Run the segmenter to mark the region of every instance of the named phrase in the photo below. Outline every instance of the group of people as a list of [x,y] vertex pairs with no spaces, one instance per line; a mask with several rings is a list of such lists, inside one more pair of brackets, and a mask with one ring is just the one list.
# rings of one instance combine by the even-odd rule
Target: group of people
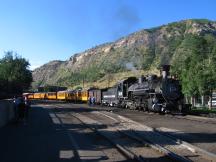
[[14,104],[15,120],[18,121],[26,121],[28,119],[28,115],[30,106],[30,102],[27,97],[28,96],[20,97],[15,96],[14,99]]
[[94,96],[89,96],[88,101],[89,105],[94,105],[96,101]]

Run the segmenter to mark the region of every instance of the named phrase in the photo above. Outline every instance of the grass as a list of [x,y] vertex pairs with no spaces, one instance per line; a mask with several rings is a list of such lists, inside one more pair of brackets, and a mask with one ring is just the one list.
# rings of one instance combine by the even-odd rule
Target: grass
[[198,108],[193,107],[190,112],[192,114],[208,114],[213,113],[211,114],[216,114],[216,108],[212,108],[210,111],[210,109],[206,107],[202,107]]

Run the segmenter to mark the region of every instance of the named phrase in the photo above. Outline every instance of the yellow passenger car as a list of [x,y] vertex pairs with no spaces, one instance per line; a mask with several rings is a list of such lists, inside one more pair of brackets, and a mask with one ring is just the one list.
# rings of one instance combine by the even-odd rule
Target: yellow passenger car
[[73,102],[77,101],[76,100],[76,91],[72,90],[74,91],[67,91],[67,100]]
[[56,100],[57,98],[57,93],[55,92],[47,92],[46,95],[46,99],[51,100]]
[[45,93],[37,92],[39,93],[34,93],[33,95],[34,99],[45,99]]
[[86,90],[82,90],[81,93],[81,101],[83,102],[87,102],[88,100],[88,91]]
[[82,91],[81,90],[77,90],[76,93],[76,102],[81,102],[82,100]]
[[34,94],[33,93],[29,93],[27,96],[28,99],[34,99]]
[[58,92],[57,93],[57,99],[60,100],[68,100],[68,92],[66,91],[60,91]]

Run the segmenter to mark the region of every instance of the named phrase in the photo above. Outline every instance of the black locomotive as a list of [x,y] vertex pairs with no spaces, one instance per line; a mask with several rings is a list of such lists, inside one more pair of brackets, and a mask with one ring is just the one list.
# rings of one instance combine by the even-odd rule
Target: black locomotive
[[141,77],[137,80],[135,77],[131,77],[125,80],[121,81],[115,86],[111,88],[106,89],[102,91],[102,104],[110,106],[117,106],[125,108],[136,109],[147,111],[152,111],[161,113],[176,112],[181,112],[185,113],[189,110],[189,105],[184,104],[184,97],[181,91],[181,86],[178,80],[170,76],[169,75],[170,65],[164,65],[161,70],[162,76],[150,75],[145,77]]
[[130,77],[126,79],[121,81],[116,85],[115,86],[110,88],[104,89],[101,90],[102,95],[102,99],[101,103],[104,105],[111,106],[122,106],[121,104],[128,99],[128,88],[132,85],[137,82],[137,78],[135,77]]

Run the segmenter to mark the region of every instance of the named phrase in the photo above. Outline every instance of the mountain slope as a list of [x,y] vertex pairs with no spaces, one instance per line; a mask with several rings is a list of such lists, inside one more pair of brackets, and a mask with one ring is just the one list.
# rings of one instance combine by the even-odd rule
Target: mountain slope
[[[103,44],[74,55],[66,61],[53,61],[38,68],[33,71],[34,84],[35,86],[48,84],[53,85],[73,86],[80,84],[84,80],[94,86],[95,82],[98,86],[98,81],[101,82],[109,80],[122,79],[120,78],[115,79],[114,74],[119,74],[116,76],[120,76],[125,73],[122,77],[126,75],[140,75],[140,73],[149,72],[157,72],[158,67],[162,64],[172,64],[174,56],[178,55],[178,48],[181,47],[182,42],[186,39],[187,35],[191,35],[203,37],[206,35],[211,35],[216,38],[216,22],[205,20],[183,20],[185,21],[176,22],[150,29],[146,29],[133,33],[114,42]],[[106,84],[101,86],[108,86]]]

